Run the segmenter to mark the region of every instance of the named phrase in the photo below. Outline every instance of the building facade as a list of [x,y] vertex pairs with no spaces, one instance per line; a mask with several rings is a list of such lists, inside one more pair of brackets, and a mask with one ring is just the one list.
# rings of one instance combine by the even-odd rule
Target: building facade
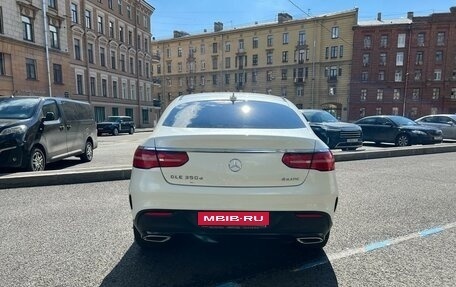
[[152,98],[154,86],[152,79],[152,64],[159,59],[151,51],[151,25],[150,21],[154,8],[144,0],[24,0],[12,1],[0,0],[0,95],[31,95],[68,97],[89,102],[94,106],[96,120],[100,121],[111,115],[130,115],[139,127],[153,126],[158,117],[158,110]]
[[192,93],[222,91],[239,91],[265,93],[286,97],[300,108],[322,108],[330,111],[342,119],[346,119],[348,114],[348,100],[352,52],[353,26],[357,24],[358,10],[353,10],[325,15],[306,19],[293,20],[291,16],[285,13],[278,14],[278,21],[274,23],[262,24],[227,30],[223,30],[223,23],[214,23],[214,31],[197,35],[189,35],[184,32],[174,31],[174,38],[152,42],[152,49],[160,54],[161,62],[154,65],[154,81],[161,84],[161,88],[155,90],[154,98],[160,99],[163,107],[178,96]]
[[353,63],[351,76],[349,120],[356,120],[364,116],[380,114],[387,114],[402,115],[414,119],[427,114],[446,113],[456,113],[456,41],[456,8],[452,7],[449,13],[437,13],[424,17],[414,17],[411,11],[406,19],[382,21],[380,13],[377,21],[361,22],[354,29]]

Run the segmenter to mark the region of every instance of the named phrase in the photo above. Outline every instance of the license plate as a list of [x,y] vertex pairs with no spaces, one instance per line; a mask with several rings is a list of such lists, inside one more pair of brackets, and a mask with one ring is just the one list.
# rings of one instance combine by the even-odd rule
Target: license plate
[[357,138],[353,138],[351,139],[347,139],[347,142],[351,142],[349,143],[353,142],[357,142],[360,140]]
[[438,136],[434,137],[434,140],[441,140],[444,138],[441,136]]
[[269,225],[269,212],[217,212],[198,212],[198,225],[201,226],[262,226],[264,227]]

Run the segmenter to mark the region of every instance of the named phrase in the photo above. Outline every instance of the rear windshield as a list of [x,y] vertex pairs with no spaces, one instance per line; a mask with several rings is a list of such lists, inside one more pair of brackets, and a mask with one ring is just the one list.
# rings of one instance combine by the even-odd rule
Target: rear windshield
[[32,117],[36,110],[40,100],[36,98],[7,98],[3,99],[0,99],[0,119],[26,119]]
[[258,101],[238,101],[234,102],[228,101],[200,101],[196,102],[184,103],[177,106],[171,111],[164,121],[163,126],[195,128],[241,128],[264,129],[290,129],[305,128],[305,124],[295,111],[287,106],[275,103]]

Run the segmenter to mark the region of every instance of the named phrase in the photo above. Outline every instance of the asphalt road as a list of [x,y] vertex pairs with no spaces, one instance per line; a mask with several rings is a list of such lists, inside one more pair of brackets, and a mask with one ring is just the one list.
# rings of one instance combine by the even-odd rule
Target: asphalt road
[[133,243],[128,198],[128,181],[122,181],[0,190],[0,286],[110,286],[206,286],[210,287],[285,286],[454,286],[456,281],[455,265],[456,251],[456,197],[455,188],[456,153],[439,154],[344,162],[336,163],[338,183],[341,196],[330,240],[324,251],[316,252],[272,242],[255,242],[235,241],[227,243],[209,244],[193,240],[179,241],[168,247],[144,253]]

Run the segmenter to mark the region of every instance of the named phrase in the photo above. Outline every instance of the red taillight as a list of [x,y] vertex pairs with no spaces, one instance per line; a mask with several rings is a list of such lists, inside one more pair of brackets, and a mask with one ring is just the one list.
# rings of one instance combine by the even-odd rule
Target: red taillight
[[282,158],[282,162],[287,166],[291,168],[304,169],[314,169],[320,171],[330,171],[335,169],[335,162],[334,157],[331,151],[324,151],[326,152],[308,153],[288,153],[284,154]]
[[178,167],[183,165],[189,160],[188,156],[186,152],[178,152],[160,151],[144,149],[143,147],[138,147],[135,152],[133,162],[133,167],[138,168],[145,169],[149,169],[157,167]]

